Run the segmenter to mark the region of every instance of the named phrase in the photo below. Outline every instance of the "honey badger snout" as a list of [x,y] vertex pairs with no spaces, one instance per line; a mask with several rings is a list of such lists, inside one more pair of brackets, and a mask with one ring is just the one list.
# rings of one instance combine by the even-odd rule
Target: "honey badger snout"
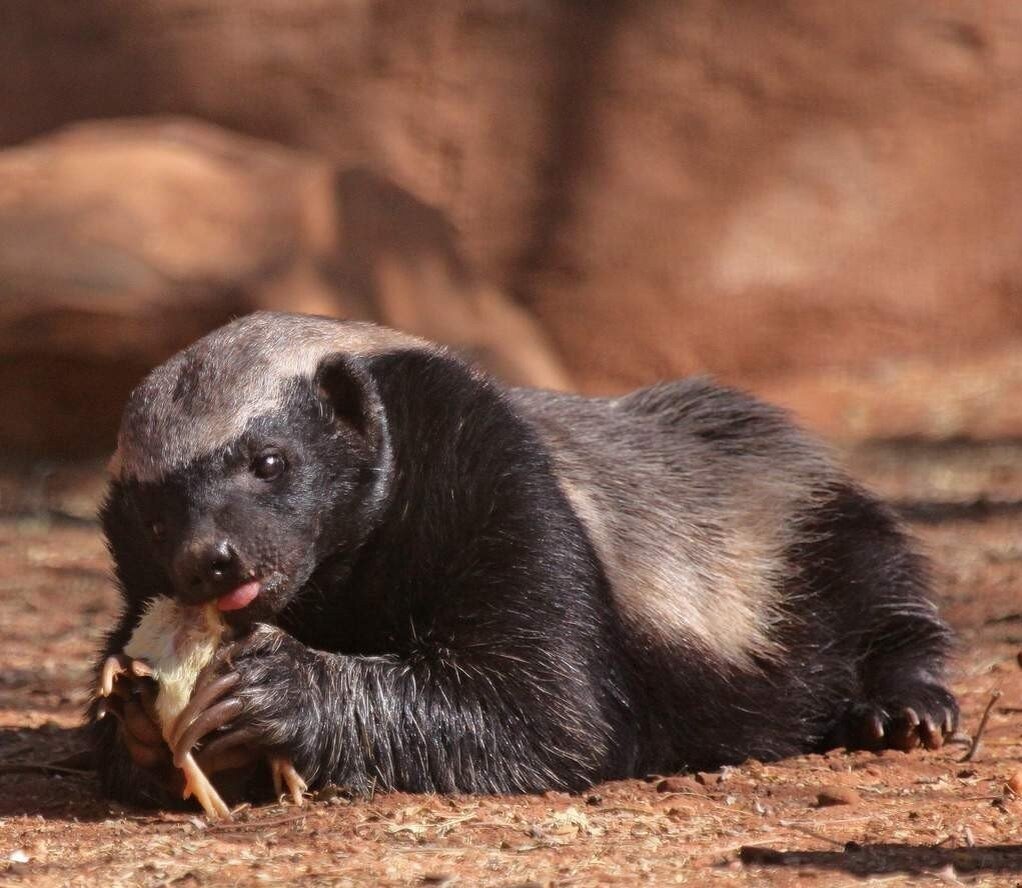
[[252,577],[252,571],[246,564],[235,546],[226,534],[207,531],[192,538],[184,544],[172,563],[181,599],[189,603],[198,603],[218,597],[232,590]]

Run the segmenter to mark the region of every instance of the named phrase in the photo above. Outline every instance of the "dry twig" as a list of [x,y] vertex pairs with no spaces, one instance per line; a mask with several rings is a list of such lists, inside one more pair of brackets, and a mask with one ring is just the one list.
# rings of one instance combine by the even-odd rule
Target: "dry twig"
[[982,737],[986,729],[992,709],[997,700],[1002,696],[1002,692],[996,688],[992,693],[983,714],[979,725],[970,746],[964,757],[960,759],[960,763],[970,762],[974,760],[979,750]]

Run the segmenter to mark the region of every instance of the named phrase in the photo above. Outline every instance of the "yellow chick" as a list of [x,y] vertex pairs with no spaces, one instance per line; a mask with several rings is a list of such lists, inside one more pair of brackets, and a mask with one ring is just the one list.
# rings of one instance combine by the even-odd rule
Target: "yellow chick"
[[[215,604],[199,607],[182,605],[171,599],[159,597],[151,601],[124,649],[124,655],[132,660],[132,669],[138,674],[152,675],[159,687],[155,703],[156,712],[164,738],[170,745],[178,718],[189,702],[199,674],[212,659],[228,628]],[[210,819],[230,819],[230,810],[189,753],[180,766],[186,780],[183,798],[194,795]],[[270,764],[278,796],[285,784],[296,804],[301,804],[306,785],[288,760],[271,757]],[[110,657],[103,667],[98,695],[104,697],[109,696],[118,675],[126,671],[122,658]]]

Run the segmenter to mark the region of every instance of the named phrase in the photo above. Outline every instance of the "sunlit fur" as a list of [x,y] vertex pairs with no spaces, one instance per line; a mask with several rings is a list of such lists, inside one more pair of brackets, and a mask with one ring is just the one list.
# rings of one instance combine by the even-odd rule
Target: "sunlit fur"
[[[190,594],[167,566],[199,524],[226,533],[256,575],[273,577],[257,604],[228,620],[261,620],[249,653],[238,657],[240,724],[257,730],[267,748],[288,755],[313,787],[331,781],[359,789],[496,792],[584,787],[597,780],[787,755],[855,741],[857,725],[874,714],[891,731],[905,705],[940,720],[957,712],[942,678],[950,636],[930,602],[926,569],[891,512],[855,484],[780,411],[704,379],[665,383],[619,398],[595,399],[504,387],[441,348],[369,325],[264,313],[241,319],[197,342],[146,378],[126,408],[103,521],[126,606],[104,652],[119,651],[149,599]],[[167,804],[159,784],[127,760],[113,727],[100,722],[95,732],[103,787],[116,798]],[[290,470],[270,487],[254,481],[246,466],[268,440],[288,454]],[[155,513],[167,517],[167,539],[151,540],[146,523]]]

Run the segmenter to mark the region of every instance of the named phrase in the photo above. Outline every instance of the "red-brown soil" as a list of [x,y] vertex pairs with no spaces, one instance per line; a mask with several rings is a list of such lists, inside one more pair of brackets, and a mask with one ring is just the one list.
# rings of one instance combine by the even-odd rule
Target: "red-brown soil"
[[[97,797],[92,777],[72,755],[83,747],[79,726],[91,655],[117,604],[100,535],[89,517],[98,489],[98,475],[87,470],[24,468],[0,478],[0,862],[0,885],[194,886],[210,884],[283,884],[301,877],[314,885],[463,885],[718,884],[839,886],[860,884],[1015,885],[1022,881],[1021,804],[1005,786],[1022,768],[1022,674],[1015,662],[1022,640],[1022,608],[1017,591],[1022,567],[1022,443],[990,444],[873,444],[848,453],[851,468],[904,507],[936,564],[943,609],[960,634],[954,682],[963,704],[963,730],[973,732],[993,689],[1001,691],[976,761],[964,763],[965,743],[951,743],[939,752],[833,753],[766,764],[753,762],[712,775],[689,775],[669,782],[634,780],[596,786],[589,794],[491,798],[379,795],[371,799],[321,798],[301,809],[279,805],[250,809],[231,824],[210,826],[201,816],[127,811]],[[31,770],[28,764],[63,762],[66,769]],[[852,802],[820,806],[820,792]]]

